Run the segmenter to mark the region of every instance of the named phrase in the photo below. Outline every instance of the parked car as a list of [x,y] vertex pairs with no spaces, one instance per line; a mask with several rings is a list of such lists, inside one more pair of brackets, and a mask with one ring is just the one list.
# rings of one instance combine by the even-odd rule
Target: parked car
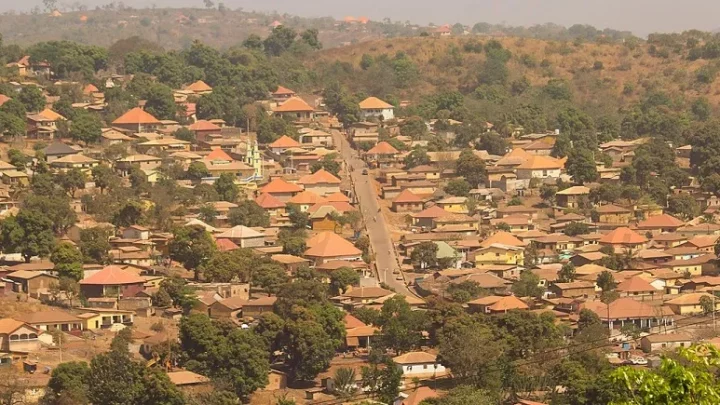
[[637,365],[647,365],[648,363],[647,359],[640,357],[634,357],[629,359],[630,364]]
[[362,171],[362,175],[366,175],[368,174],[368,170],[367,169],[363,169]]

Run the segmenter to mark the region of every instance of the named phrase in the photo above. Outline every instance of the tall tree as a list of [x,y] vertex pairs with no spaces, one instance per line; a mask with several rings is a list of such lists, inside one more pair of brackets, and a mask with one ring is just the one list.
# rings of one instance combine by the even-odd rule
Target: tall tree
[[228,173],[222,173],[219,178],[215,181],[214,186],[220,197],[223,201],[233,202],[237,200],[239,193],[238,187],[235,183],[235,175]]
[[83,278],[83,270],[82,266],[83,260],[83,255],[76,247],[69,243],[64,242],[57,245],[53,251],[50,258],[54,265],[54,270],[58,273],[59,277],[68,277],[78,281]]
[[4,251],[20,253],[23,257],[28,264],[33,256],[48,257],[51,253],[55,245],[55,237],[53,231],[53,224],[50,218],[43,213],[35,210],[21,209],[17,216],[12,216],[5,219],[0,223],[0,239]]
[[86,145],[98,142],[102,134],[102,124],[97,115],[87,112],[83,112],[81,113],[76,113],[73,119],[70,129],[70,134],[73,139],[82,142]]
[[464,149],[460,154],[456,163],[456,174],[464,178],[473,188],[477,188],[479,184],[485,182],[487,175],[484,162],[469,149]]
[[201,226],[183,226],[176,229],[173,233],[173,237],[168,246],[170,257],[179,262],[187,269],[195,272],[195,278],[199,279],[201,269],[201,265],[211,258],[216,250],[215,242],[210,234]]

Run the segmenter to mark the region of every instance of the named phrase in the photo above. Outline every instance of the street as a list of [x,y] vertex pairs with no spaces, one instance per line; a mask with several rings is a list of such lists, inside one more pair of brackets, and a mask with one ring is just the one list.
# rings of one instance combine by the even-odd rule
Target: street
[[379,281],[389,285],[398,293],[405,295],[411,295],[403,280],[394,279],[400,272],[397,257],[384,217],[379,211],[380,207],[375,187],[373,187],[370,174],[363,175],[362,171],[366,167],[365,162],[360,159],[347,140],[339,131],[333,130],[332,133],[335,144],[345,163],[355,189],[355,193],[363,216],[374,255]]

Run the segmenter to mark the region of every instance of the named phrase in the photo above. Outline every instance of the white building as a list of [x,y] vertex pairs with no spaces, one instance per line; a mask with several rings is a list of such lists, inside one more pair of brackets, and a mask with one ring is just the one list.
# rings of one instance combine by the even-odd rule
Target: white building
[[394,106],[375,97],[368,97],[368,98],[359,103],[359,105],[361,112],[361,119],[366,120],[370,118],[377,118],[383,120],[390,120],[394,118]]
[[435,376],[444,375],[446,371],[445,367],[437,361],[437,356],[429,353],[416,351],[417,352],[409,352],[393,358],[393,360],[402,371],[404,377],[427,376]]

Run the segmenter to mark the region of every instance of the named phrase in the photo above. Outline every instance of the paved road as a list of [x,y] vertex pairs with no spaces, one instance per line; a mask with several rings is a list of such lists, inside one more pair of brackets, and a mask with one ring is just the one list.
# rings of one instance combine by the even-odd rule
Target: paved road
[[346,138],[338,131],[332,130],[335,145],[339,150],[352,179],[359,205],[362,211],[371,245],[375,254],[375,259],[379,280],[391,286],[396,292],[406,295],[410,295],[410,293],[402,280],[396,280],[393,271],[399,271],[397,256],[383,215],[379,211],[378,195],[369,175],[363,175],[362,170],[366,167],[365,162],[358,158],[356,153],[350,146]]

